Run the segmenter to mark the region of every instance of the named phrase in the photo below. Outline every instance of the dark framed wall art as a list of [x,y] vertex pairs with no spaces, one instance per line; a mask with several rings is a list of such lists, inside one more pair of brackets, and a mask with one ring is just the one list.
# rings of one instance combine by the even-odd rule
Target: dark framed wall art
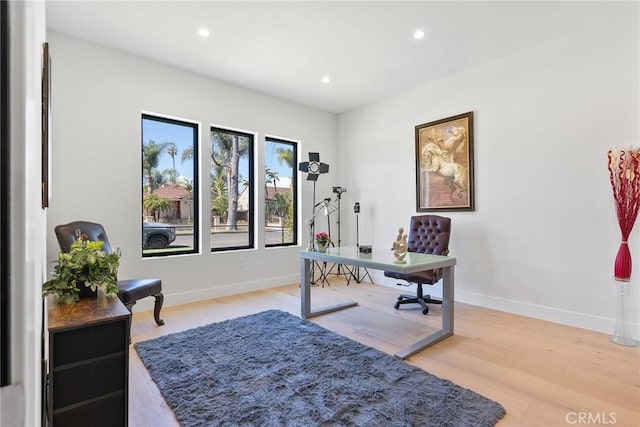
[[474,210],[473,131],[473,111],[415,126],[416,186],[416,208],[418,212]]
[[7,1],[0,0],[0,388],[11,384],[11,355],[12,351],[11,328],[11,292],[10,255],[11,251],[10,216],[10,175],[9,167],[10,149],[9,130],[10,126],[9,71],[10,56],[9,51],[9,5]]
[[51,61],[49,49],[49,44],[45,42],[43,45],[42,68],[42,146],[41,181],[42,191],[42,209],[48,207],[49,199],[49,159],[51,102]]

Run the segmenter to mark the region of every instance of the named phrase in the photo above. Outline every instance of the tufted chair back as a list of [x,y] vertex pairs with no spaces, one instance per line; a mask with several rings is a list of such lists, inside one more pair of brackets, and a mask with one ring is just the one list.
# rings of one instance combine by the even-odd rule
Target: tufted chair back
[[451,219],[449,218],[436,215],[422,215],[411,217],[409,234],[408,239],[408,251],[422,253],[438,255],[448,255],[449,251],[448,247],[450,238],[451,224]]
[[112,252],[112,250],[104,228],[101,224],[84,221],[76,221],[56,226],[54,230],[60,247],[63,252],[69,252],[73,243],[77,240],[76,230],[80,230],[81,233],[86,234],[89,241],[103,241],[104,243],[102,249],[108,254]]
[[[420,215],[411,217],[407,248],[408,252],[420,253],[445,256],[449,254],[449,243],[451,231],[451,218],[435,215]],[[442,278],[443,268],[432,270],[420,271],[412,273],[399,273],[392,271],[384,271],[385,276],[416,284],[417,288],[415,295],[401,294],[393,307],[398,310],[401,305],[417,303],[421,305],[423,314],[428,314],[429,310],[427,304],[443,304],[440,299],[432,299],[430,295],[424,294],[423,285],[433,285]]]

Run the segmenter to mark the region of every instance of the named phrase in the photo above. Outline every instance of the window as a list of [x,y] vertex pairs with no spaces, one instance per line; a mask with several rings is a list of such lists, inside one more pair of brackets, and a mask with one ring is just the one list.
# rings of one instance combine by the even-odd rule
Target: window
[[211,230],[211,251],[217,251],[254,248],[254,220],[253,161],[254,135],[246,133],[212,127],[210,136],[211,148]]
[[198,152],[198,124],[143,114],[142,121],[142,251],[143,257],[193,253],[198,252],[198,182],[197,178]]
[[297,175],[296,171],[297,159],[297,143],[267,137],[265,145],[265,243],[267,247],[297,244]]

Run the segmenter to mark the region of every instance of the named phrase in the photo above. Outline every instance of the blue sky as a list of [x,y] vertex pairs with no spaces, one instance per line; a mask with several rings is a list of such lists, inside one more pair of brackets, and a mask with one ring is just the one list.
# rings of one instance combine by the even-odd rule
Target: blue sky
[[[266,141],[265,162],[268,167],[272,170],[278,173],[279,177],[284,178],[289,178],[289,182],[292,175],[292,170],[285,164],[281,164],[278,160],[278,156],[275,149],[279,144]],[[282,181],[277,184],[280,186],[288,186],[288,184],[284,185]]]
[[[179,125],[152,120],[142,119],[142,134],[143,142],[148,143],[151,139],[157,143],[171,142],[175,144],[178,149],[178,154],[175,159],[175,166],[179,175],[185,176],[188,180],[193,180],[193,171],[192,162],[188,161],[184,163],[180,162],[183,150],[193,145],[193,128]],[[159,159],[158,170],[173,169],[173,162],[171,157],[164,151]]]
[[[175,167],[179,175],[184,176],[190,180],[193,180],[193,170],[191,162],[181,163],[182,152],[193,144],[193,128],[154,120],[142,119],[142,137],[145,144],[152,140],[158,143],[171,142],[175,144],[178,149],[178,154],[175,159]],[[291,178],[292,172],[288,166],[279,162],[275,148],[276,144],[267,141],[265,148],[265,160],[270,169],[277,172],[280,177],[285,178]],[[158,170],[173,169],[173,160],[165,151],[160,158],[158,166]],[[246,161],[241,159],[240,170],[245,172],[247,168]],[[288,186],[289,180],[283,180],[278,183],[278,186]],[[206,149],[208,157],[209,147],[207,143]],[[264,169],[258,168],[259,171]]]

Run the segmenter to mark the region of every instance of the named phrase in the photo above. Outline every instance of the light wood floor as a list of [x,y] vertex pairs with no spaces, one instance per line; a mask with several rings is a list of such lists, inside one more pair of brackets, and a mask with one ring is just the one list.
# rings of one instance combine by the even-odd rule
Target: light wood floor
[[[411,364],[477,392],[502,404],[507,413],[498,426],[548,426],[591,425],[640,426],[640,347],[630,348],[610,343],[608,335],[464,304],[455,303],[455,335],[407,360]],[[417,308],[392,309],[396,296],[407,289],[395,289],[366,283],[346,285],[337,278],[332,278],[330,287],[312,288],[312,308],[351,299],[359,301],[359,306],[311,319],[316,323],[340,334],[390,354],[426,335],[441,323],[441,307],[431,306],[431,313],[424,317]],[[301,314],[298,284],[173,307],[165,307],[161,313],[166,325],[159,327],[155,325],[151,312],[134,313],[131,340],[136,342],[210,323],[272,309],[279,309],[297,315]],[[129,420],[132,427],[178,426],[176,420],[131,346],[130,369]]]

